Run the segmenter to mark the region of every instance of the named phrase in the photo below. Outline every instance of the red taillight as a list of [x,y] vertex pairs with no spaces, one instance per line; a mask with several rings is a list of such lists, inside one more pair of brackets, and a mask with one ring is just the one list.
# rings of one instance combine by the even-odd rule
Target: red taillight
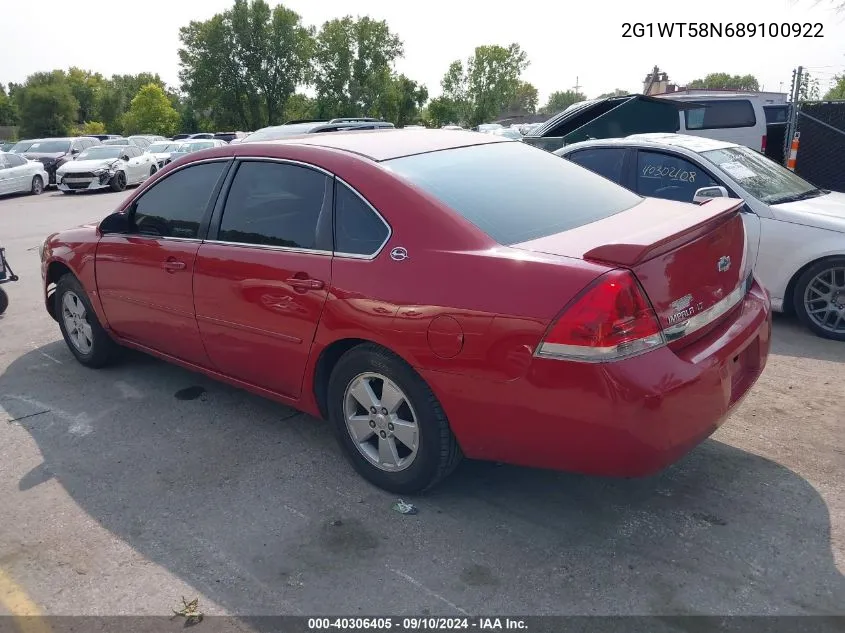
[[665,340],[655,313],[639,284],[630,271],[616,270],[604,275],[556,320],[537,349],[537,356],[597,362],[627,357],[665,344]]
[[763,134],[762,138],[761,147],[761,153],[765,154],[767,145],[767,136]]

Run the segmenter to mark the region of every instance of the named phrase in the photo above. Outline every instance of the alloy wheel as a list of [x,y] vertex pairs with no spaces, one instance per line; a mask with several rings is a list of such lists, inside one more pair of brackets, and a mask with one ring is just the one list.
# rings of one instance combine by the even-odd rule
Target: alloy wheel
[[397,384],[380,373],[361,373],[350,381],[344,393],[344,414],[347,430],[359,452],[372,464],[383,471],[395,472],[407,469],[416,458],[420,440],[418,419],[409,399]]
[[804,294],[804,306],[807,314],[817,326],[828,332],[836,334],[845,334],[845,266],[838,266],[829,268],[819,273],[807,284]]
[[86,309],[84,304],[76,294],[71,291],[67,291],[62,298],[62,316],[66,331],[71,342],[79,352],[86,355],[91,352],[93,345],[93,332],[91,326],[88,322]]

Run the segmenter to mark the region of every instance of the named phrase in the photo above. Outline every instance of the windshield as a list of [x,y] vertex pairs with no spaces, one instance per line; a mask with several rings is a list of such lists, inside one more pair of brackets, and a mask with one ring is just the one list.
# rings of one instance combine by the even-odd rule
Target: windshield
[[408,156],[383,162],[384,166],[438,198],[502,245],[511,245],[566,231],[616,214],[637,205],[643,199],[619,185],[543,150],[519,142],[496,142],[486,144]]
[[110,146],[121,145],[125,146],[130,144],[129,140],[124,138],[118,139],[109,139],[102,142],[102,145],[108,145]]
[[147,148],[148,152],[153,153],[162,153],[172,151],[177,147],[177,144],[169,143],[154,143]]
[[28,150],[35,141],[29,140],[24,141],[20,141],[12,146],[8,151],[11,153],[22,153]]
[[119,147],[97,146],[85,150],[78,156],[77,160],[94,160],[114,158],[118,158],[121,154],[123,148]]
[[737,146],[703,152],[702,155],[725,172],[750,194],[766,204],[777,204],[820,195],[825,193],[797,175],[759,153],[747,147]]
[[313,122],[312,123],[292,124],[267,128],[254,132],[246,137],[240,142],[251,142],[275,140],[290,136],[307,133],[312,129],[321,124]]
[[25,151],[33,153],[67,153],[70,149],[71,144],[70,141],[55,141],[48,140],[44,141],[36,141]]

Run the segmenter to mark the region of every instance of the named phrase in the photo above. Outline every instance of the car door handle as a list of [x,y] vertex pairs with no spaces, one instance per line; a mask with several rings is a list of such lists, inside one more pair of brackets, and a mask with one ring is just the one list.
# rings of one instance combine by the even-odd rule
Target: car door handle
[[165,271],[170,272],[174,272],[179,270],[183,270],[186,268],[186,264],[183,262],[170,259],[162,263],[162,267]]
[[296,289],[303,290],[318,290],[324,288],[324,281],[315,279],[293,277],[286,280],[286,282]]

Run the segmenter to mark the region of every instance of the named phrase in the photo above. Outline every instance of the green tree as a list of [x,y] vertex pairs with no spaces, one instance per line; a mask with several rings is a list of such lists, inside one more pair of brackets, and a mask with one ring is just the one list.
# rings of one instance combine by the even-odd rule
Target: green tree
[[586,100],[586,96],[580,92],[572,90],[556,91],[551,94],[546,104],[542,109],[544,113],[551,115],[561,112],[573,104],[579,102]]
[[538,102],[538,91],[533,85],[527,82],[520,82],[515,93],[506,108],[509,114],[532,114],[536,113]]
[[313,49],[313,29],[303,26],[297,13],[280,5],[272,8],[263,0],[235,0],[232,8],[203,22],[194,21],[180,30],[180,78],[183,90],[197,109],[211,111],[211,116],[221,128],[256,129],[268,124],[282,123],[286,103],[299,86],[308,83],[309,65]]
[[74,96],[79,104],[78,121],[83,122],[96,119],[99,115],[99,100],[104,80],[100,73],[94,73],[72,66],[66,73],[66,80]]
[[317,105],[315,100],[302,93],[296,93],[289,97],[285,106],[285,121],[308,119],[314,119],[316,116]]
[[820,90],[818,78],[811,77],[810,73],[804,71],[799,87],[798,94],[799,101],[817,101],[820,97]]
[[426,87],[410,79],[401,73],[391,77],[386,90],[381,94],[382,98],[378,106],[378,117],[394,122],[398,127],[402,127],[418,119],[420,110],[428,99],[428,92]]
[[79,126],[77,131],[79,135],[95,135],[106,134],[106,129],[104,123],[97,121],[88,121]]
[[179,113],[173,107],[165,91],[158,84],[150,83],[141,88],[136,96],[132,99],[130,107],[124,118],[124,133],[129,134],[145,133],[169,136],[175,133],[180,123]]
[[499,116],[516,97],[522,86],[520,79],[521,74],[528,65],[527,55],[518,44],[514,43],[506,47],[495,45],[478,46],[465,65],[458,59],[451,64],[441,83],[444,97],[458,106],[463,121],[471,125],[475,125]]
[[450,124],[457,124],[461,121],[463,112],[462,105],[446,97],[441,96],[430,101],[423,116],[427,123],[434,127],[439,127]]
[[7,93],[4,85],[0,83],[0,126],[12,126],[16,125],[18,121],[17,110],[14,102]]
[[386,22],[374,20],[366,16],[357,18],[347,16],[325,22],[316,37],[314,56],[315,66],[313,80],[317,95],[317,113],[319,117],[325,117],[378,115],[379,107],[389,98],[384,94],[394,89],[392,67],[394,61],[403,55],[403,45],[399,37],[391,33]]
[[25,137],[39,137],[62,136],[67,135],[76,124],[79,105],[66,81],[48,82],[41,82],[41,78],[37,78],[33,85],[26,85],[16,96],[19,103],[19,108],[21,128],[21,135]]
[[825,94],[823,98],[825,100],[845,100],[845,74],[841,75],[837,75],[834,79],[835,83]]
[[687,87],[691,89],[733,90],[759,91],[759,85],[758,80],[752,75],[731,75],[727,73],[720,72],[707,74],[703,79],[696,79],[689,83]]
[[617,88],[610,92],[600,94],[597,99],[609,98],[616,97],[625,96],[632,93],[628,91]]

